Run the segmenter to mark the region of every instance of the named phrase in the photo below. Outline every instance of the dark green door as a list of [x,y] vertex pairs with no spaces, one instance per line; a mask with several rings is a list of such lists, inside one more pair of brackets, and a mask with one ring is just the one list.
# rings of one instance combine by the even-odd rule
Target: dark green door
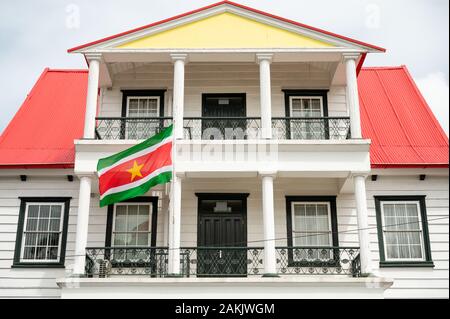
[[233,130],[239,137],[241,133],[245,132],[247,124],[245,119],[246,115],[246,94],[204,94],[203,96],[202,117],[209,118],[202,120],[202,135],[204,138],[215,139],[219,139],[218,134],[221,138],[230,139],[230,132],[226,129]]
[[245,206],[244,199],[221,199],[217,200],[213,199],[199,199],[198,249],[197,258],[197,273],[201,276],[245,276],[247,273],[247,231]]

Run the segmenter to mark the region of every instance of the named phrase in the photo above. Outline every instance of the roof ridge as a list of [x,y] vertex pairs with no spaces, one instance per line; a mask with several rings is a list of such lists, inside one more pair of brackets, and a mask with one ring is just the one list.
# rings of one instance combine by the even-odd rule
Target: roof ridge
[[90,71],[86,69],[57,69],[47,68],[48,71],[46,72],[63,73],[87,73]]
[[379,70],[396,70],[405,69],[406,66],[405,65],[401,65],[399,66],[374,66],[362,67],[361,70],[374,70],[372,71]]

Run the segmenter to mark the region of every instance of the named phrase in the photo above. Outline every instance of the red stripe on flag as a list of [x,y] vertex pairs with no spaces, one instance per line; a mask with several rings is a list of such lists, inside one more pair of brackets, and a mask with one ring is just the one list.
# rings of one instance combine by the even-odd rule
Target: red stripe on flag
[[[100,195],[102,195],[109,189],[138,181],[161,167],[172,165],[171,155],[172,147],[172,143],[167,143],[150,153],[121,164],[107,171],[102,175],[100,176],[99,185]],[[135,161],[138,166],[144,165],[140,171],[143,177],[136,176],[134,180],[131,179],[132,175],[128,170],[133,168]]]

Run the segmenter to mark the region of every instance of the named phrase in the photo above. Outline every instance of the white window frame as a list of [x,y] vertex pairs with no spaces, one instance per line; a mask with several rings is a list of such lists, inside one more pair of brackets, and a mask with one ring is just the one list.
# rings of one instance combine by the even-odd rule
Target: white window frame
[[[127,117],[129,117],[130,100],[133,99],[143,100],[148,99],[146,100],[152,99],[156,99],[157,101],[157,118],[161,116],[160,113],[161,104],[160,103],[160,97],[158,96],[128,96],[127,99],[127,108],[126,106],[127,112]],[[137,117],[139,117],[138,115]]]
[[[127,246],[114,246],[116,230],[115,232],[116,220],[116,211],[118,206],[145,206],[145,205],[149,206],[149,229],[147,233],[149,234],[147,245],[143,247],[151,247],[152,237],[153,236],[152,232],[153,224],[152,226],[153,218],[153,204],[150,202],[125,202],[123,203],[119,203],[114,205],[113,216],[113,221],[111,237],[111,244],[115,247],[129,247]],[[128,233],[132,233],[130,232],[117,232],[122,234]],[[135,232],[138,233],[146,233],[144,232]]]
[[[304,95],[306,96],[300,95],[297,95],[293,96],[289,96],[290,117],[294,117],[293,114],[293,100],[296,99],[319,99],[320,103],[320,117],[324,117],[324,108],[323,97],[321,96],[310,96]],[[293,127],[294,123],[290,122],[290,131],[291,139],[294,139],[294,133]],[[303,117],[301,118],[305,118],[307,117]],[[312,124],[311,122],[310,125]]]
[[[292,227],[292,241],[293,247],[298,247],[294,245],[295,241],[296,238],[295,233],[303,233],[305,234],[306,232],[295,231],[295,210],[294,206],[297,204],[309,205],[326,204],[327,206],[328,216],[329,238],[329,242],[331,243],[330,247],[334,247],[333,238],[333,232],[331,216],[331,203],[328,201],[317,201],[313,202],[307,201],[309,202],[301,201],[294,201],[291,203],[291,207],[292,217],[291,215],[292,221],[291,219]],[[303,246],[306,247],[310,247],[308,246]],[[315,232],[310,232],[313,233]],[[315,246],[310,246],[313,247]]]
[[[390,262],[407,262],[426,261],[426,253],[424,243],[424,236],[422,218],[422,213],[420,203],[420,201],[413,200],[395,201],[385,201],[381,200],[380,203],[382,229],[382,232],[384,249],[385,261]],[[410,204],[414,203],[417,207],[418,219],[419,228],[418,232],[420,233],[421,246],[421,250],[422,258],[388,258],[387,253],[387,242],[385,234],[386,234],[385,226],[384,204],[403,204],[401,205]],[[391,232],[401,232],[399,231],[388,231]]]
[[[22,232],[21,236],[22,236],[20,255],[20,263],[34,263],[38,264],[42,263],[46,264],[47,263],[59,263],[61,260],[61,254],[62,244],[63,230],[65,214],[65,203],[51,202],[27,202],[25,208],[25,213]],[[61,206],[61,210],[59,230],[59,235],[60,233],[58,244],[58,248],[57,259],[23,259],[24,254],[26,238],[25,237],[28,220],[29,210],[29,206],[37,206],[35,205],[42,206],[46,205],[51,206]],[[49,232],[42,232],[45,233],[51,233]],[[51,215],[51,209],[50,212]]]
[[290,112],[290,116],[293,117],[293,105],[292,101],[295,99],[319,99],[320,101],[320,105],[321,117],[324,117],[324,108],[323,97],[321,96],[309,96],[298,95],[294,96],[289,96],[289,102]]
[[[161,116],[160,113],[161,103],[160,105],[161,100],[159,96],[128,96],[127,99],[127,103],[126,107],[127,113],[127,117],[130,117],[130,100],[133,99],[143,100],[148,99],[156,99],[157,101],[157,114],[154,118],[158,118]],[[126,127],[125,131],[125,135],[126,139],[129,139],[129,132],[128,127]],[[127,126],[130,125],[140,125],[137,123],[128,123]],[[138,118],[141,116],[132,116]],[[143,116],[143,118],[148,117],[150,116]]]

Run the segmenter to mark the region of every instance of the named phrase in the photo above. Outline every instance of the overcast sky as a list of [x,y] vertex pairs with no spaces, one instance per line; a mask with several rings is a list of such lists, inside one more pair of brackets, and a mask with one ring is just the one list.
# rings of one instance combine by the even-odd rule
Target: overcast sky
[[[86,68],[85,61],[81,56],[67,54],[68,48],[204,6],[216,2],[212,0],[71,0],[42,0],[36,1],[24,0],[0,1],[0,68],[4,74],[0,77],[0,132],[4,129],[19,107],[44,68]],[[448,134],[449,95],[449,0],[443,0],[290,0],[236,0],[236,2],[291,19],[387,48],[387,54],[372,54],[366,61],[366,66],[397,65],[407,65],[433,110]]]

